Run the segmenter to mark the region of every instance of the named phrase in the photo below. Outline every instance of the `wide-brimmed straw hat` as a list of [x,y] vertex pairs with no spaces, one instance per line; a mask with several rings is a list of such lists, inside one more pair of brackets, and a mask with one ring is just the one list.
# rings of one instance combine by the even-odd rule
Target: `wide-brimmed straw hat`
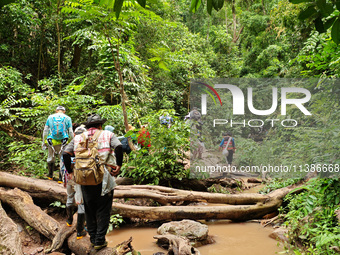
[[91,125],[94,124],[104,124],[107,120],[108,119],[103,119],[99,116],[101,115],[95,114],[93,114],[89,116],[86,123],[84,123],[86,128]]

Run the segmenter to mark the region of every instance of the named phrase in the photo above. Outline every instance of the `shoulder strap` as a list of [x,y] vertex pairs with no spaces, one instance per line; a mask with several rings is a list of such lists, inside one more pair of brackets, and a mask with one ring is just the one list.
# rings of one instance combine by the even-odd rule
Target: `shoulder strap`
[[233,137],[229,137],[228,142],[227,140],[226,148],[227,148],[232,138]]
[[96,130],[94,134],[92,139],[95,141],[97,140],[103,131],[104,130]]

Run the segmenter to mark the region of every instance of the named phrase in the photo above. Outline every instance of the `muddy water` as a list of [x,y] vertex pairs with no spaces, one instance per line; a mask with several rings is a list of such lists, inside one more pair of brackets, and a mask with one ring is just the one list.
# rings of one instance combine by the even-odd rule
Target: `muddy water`
[[[203,222],[209,226],[209,235],[213,236],[216,243],[204,246],[198,248],[202,255],[274,255],[283,250],[283,248],[277,246],[278,242],[268,237],[268,236],[273,230],[269,228],[264,228],[257,223],[230,223],[227,221],[218,221],[214,222]],[[157,234],[157,228],[120,228],[122,229],[115,230],[107,235],[109,246],[112,247],[126,240],[131,236],[133,237],[132,246],[143,255],[152,255],[152,254],[163,250],[156,245],[156,241],[152,237]]]

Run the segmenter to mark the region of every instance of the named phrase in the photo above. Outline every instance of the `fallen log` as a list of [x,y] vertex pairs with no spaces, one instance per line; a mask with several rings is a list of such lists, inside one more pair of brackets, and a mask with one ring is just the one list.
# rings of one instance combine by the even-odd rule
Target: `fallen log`
[[233,205],[255,204],[259,202],[263,202],[270,197],[267,195],[263,195],[255,193],[227,194],[217,193],[201,192],[195,191],[181,190],[167,187],[152,185],[127,185],[123,186],[118,186],[115,190],[115,198],[149,198],[154,200],[158,202],[163,205],[175,202],[188,201],[192,202],[196,202],[205,201],[209,203],[219,203]]
[[200,252],[195,248],[190,245],[188,239],[184,237],[168,234],[166,235],[158,235],[154,236],[154,239],[157,239],[157,244],[163,248],[167,250],[169,255],[200,255]]
[[66,224],[60,228],[60,229],[55,236],[52,241],[51,247],[46,250],[47,253],[52,252],[59,250],[62,246],[65,240],[69,238],[76,230],[76,226],[77,214],[74,214],[73,219],[73,223],[71,227],[68,227]]
[[[237,221],[243,221],[261,218],[265,215],[274,212],[281,204],[284,196],[294,189],[292,187],[288,187],[277,190],[269,194],[265,195],[254,193],[232,194],[226,194],[180,190],[161,186],[143,185],[134,185],[130,186],[119,186],[115,189],[114,198],[149,198],[154,200],[165,206],[155,207],[149,207],[135,206],[117,203],[113,203],[114,212],[120,214],[124,217],[157,220],[206,219],[229,219]],[[39,180],[26,177],[17,176],[6,173],[0,172],[0,185],[12,187],[15,185],[24,190],[29,189],[29,193],[34,197],[44,198],[47,199],[49,195],[54,200],[58,199],[62,202],[66,202],[66,190],[60,184],[46,180]],[[227,204],[223,206],[168,206],[169,204],[181,201],[188,201],[192,202],[205,201],[212,203]]]
[[17,227],[17,225],[8,217],[2,206],[0,201],[0,224],[1,228],[0,235],[0,250],[2,254],[13,255],[19,255],[23,254],[21,241]]
[[67,196],[65,188],[61,185],[54,181],[48,180],[38,179],[27,177],[15,175],[8,173],[4,172],[0,172],[0,186],[5,187],[14,188],[18,188],[29,193],[32,197],[37,198],[47,199],[51,201],[61,201],[62,203],[66,203]]
[[79,240],[76,239],[76,233],[75,233],[68,238],[68,246],[72,252],[76,255],[82,255],[86,254],[91,255],[122,255],[127,254],[136,255],[138,254],[134,249],[131,244],[132,240],[132,236],[128,240],[121,243],[117,245],[113,248],[111,247],[107,247],[102,249],[98,251],[95,250],[91,245],[89,237],[87,236]]
[[28,135],[27,135],[17,132],[11,124],[0,124],[0,131],[3,131],[7,133],[10,137],[14,137],[24,141],[26,142],[30,142],[33,141],[38,138]]
[[153,207],[129,205],[117,203],[113,203],[113,209],[115,213],[119,213],[121,216],[131,218],[137,218],[153,220],[170,220],[193,219],[197,220],[202,219],[228,219],[236,221],[244,221],[261,218],[265,215],[275,211],[281,206],[283,197],[285,196],[295,188],[293,187],[287,187],[275,191],[267,195],[267,199],[254,205],[237,205],[229,206],[231,205],[221,206],[169,206]]
[[[262,202],[269,198],[268,196],[254,193],[234,194],[227,194],[203,192],[183,190],[153,185],[122,185],[116,187],[114,195],[115,198],[149,198],[163,205],[176,202],[186,201],[195,202],[206,201],[210,203],[222,203],[234,205],[245,204],[255,204],[258,202]],[[55,201],[61,201],[62,203],[66,203],[66,189],[61,185],[49,180],[36,179],[27,177],[19,176],[3,172],[0,172],[0,186],[14,188],[16,187],[29,193],[33,198],[48,199]]]
[[26,193],[16,188],[13,190],[7,190],[3,188],[0,188],[0,199],[1,201],[10,205],[22,219],[23,219],[32,227],[49,239],[52,240],[57,233],[60,228],[59,223],[51,217],[42,211],[40,207],[36,206],[33,202],[32,198]]

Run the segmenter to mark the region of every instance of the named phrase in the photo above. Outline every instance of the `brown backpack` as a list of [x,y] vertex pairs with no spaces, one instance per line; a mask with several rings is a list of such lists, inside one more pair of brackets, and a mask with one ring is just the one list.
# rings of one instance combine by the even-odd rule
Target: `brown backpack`
[[98,138],[102,132],[101,130],[97,130],[92,137],[86,138],[85,133],[81,134],[83,138],[83,140],[78,146],[75,152],[75,158],[74,175],[76,183],[82,185],[96,185],[101,183],[103,179],[104,171],[104,166],[99,162],[98,143]]

